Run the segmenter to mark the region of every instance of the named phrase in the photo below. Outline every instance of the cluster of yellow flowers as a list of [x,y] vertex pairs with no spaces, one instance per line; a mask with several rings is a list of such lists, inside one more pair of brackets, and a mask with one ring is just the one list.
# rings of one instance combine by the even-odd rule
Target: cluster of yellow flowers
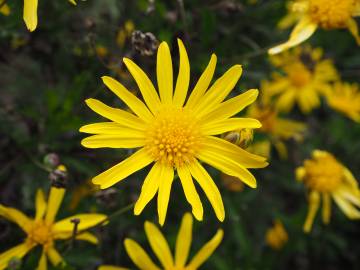
[[[241,191],[245,185],[256,189],[257,181],[249,169],[265,168],[270,154],[270,144],[274,145],[281,158],[287,158],[286,139],[303,140],[307,124],[282,116],[297,106],[302,113],[307,114],[321,105],[321,98],[325,98],[330,107],[346,115],[356,122],[360,122],[360,91],[356,84],[342,82],[333,62],[324,58],[322,49],[305,46],[285,51],[302,43],[318,29],[348,28],[360,44],[360,39],[354,17],[360,14],[360,2],[356,0],[298,0],[290,5],[290,14],[280,22],[279,27],[284,28],[299,21],[287,42],[269,50],[271,63],[277,70],[269,79],[261,83],[261,97],[256,101],[260,91],[253,89],[227,99],[242,75],[242,66],[235,64],[211,85],[217,62],[216,54],[211,55],[209,62],[193,89],[189,92],[190,76],[190,65],[188,55],[183,42],[178,38],[179,60],[179,69],[175,84],[172,58],[168,44],[164,41],[158,47],[156,68],[157,88],[144,71],[129,58],[124,58],[123,62],[133,77],[142,96],[143,101],[112,77],[107,76],[101,77],[106,87],[128,106],[128,110],[111,107],[96,99],[90,98],[86,100],[87,107],[108,120],[82,126],[79,131],[90,135],[80,142],[86,148],[97,148],[135,149],[130,156],[93,178],[92,182],[101,189],[110,188],[134,173],[150,165],[150,170],[143,182],[139,197],[134,205],[134,214],[138,216],[157,194],[158,223],[163,226],[166,220],[172,185],[177,175],[192,211],[183,216],[176,244],[174,258],[162,233],[153,223],[145,222],[145,233],[156,256],[162,267],[157,266],[138,243],[130,239],[125,239],[124,246],[130,258],[139,269],[179,269],[195,270],[210,256],[222,241],[223,232],[220,228],[213,238],[187,263],[192,239],[193,216],[199,221],[203,220],[204,212],[203,205],[194,182],[203,190],[219,221],[225,221],[225,209],[220,191],[203,164],[207,164],[222,172],[225,185],[234,191]],[[27,235],[24,242],[0,255],[0,270],[5,269],[14,257],[21,258],[39,244],[43,249],[38,266],[39,270],[47,269],[47,259],[54,265],[66,264],[54,245],[55,241],[73,238],[95,244],[99,241],[88,229],[108,224],[109,220],[104,214],[80,214],[54,222],[66,190],[61,187],[51,187],[47,201],[42,190],[38,190],[35,201],[36,214],[33,220],[16,209],[0,205],[0,215],[18,225]],[[311,157],[296,169],[296,179],[302,182],[308,190],[309,209],[304,225],[304,232],[310,232],[322,197],[322,219],[326,225],[330,220],[332,198],[346,216],[352,219],[360,219],[360,189],[352,173],[330,153],[314,149]],[[274,226],[265,234],[266,241],[273,249],[281,249],[289,237],[281,221],[276,220]],[[24,0],[24,20],[29,30],[34,31],[37,25],[37,0]],[[267,141],[251,144],[254,129],[269,136]],[[118,38],[121,45],[129,35],[133,25],[128,25]],[[98,269],[105,270],[125,268],[104,265]],[[247,107],[246,117],[236,116]],[[4,5],[0,11],[5,14],[9,12]],[[97,49],[99,54],[104,54],[104,50]]]

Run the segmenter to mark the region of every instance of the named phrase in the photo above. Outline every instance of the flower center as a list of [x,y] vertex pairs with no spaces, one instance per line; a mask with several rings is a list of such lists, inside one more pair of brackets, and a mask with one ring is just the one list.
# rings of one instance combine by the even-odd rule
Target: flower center
[[43,245],[45,249],[46,248],[47,248],[52,244],[53,240],[52,229],[52,225],[48,225],[42,220],[35,222],[31,230],[29,231],[27,240],[31,245],[38,244]]
[[346,27],[346,23],[352,16],[352,12],[356,4],[356,0],[310,0],[310,4],[309,8],[311,19],[323,28],[327,29],[338,28],[342,28]]
[[201,137],[200,131],[197,120],[184,108],[176,108],[171,106],[167,106],[160,109],[157,115],[155,115],[155,120],[148,129],[147,144],[146,146],[150,153],[156,161],[160,161],[168,164],[172,166],[179,166],[192,160],[199,146],[199,142]]
[[306,173],[304,180],[305,185],[310,189],[315,190],[321,192],[331,192],[335,190],[341,184],[343,177],[343,167],[332,155],[328,154],[324,156],[315,157],[314,159],[305,161],[304,165]]
[[285,69],[293,85],[298,88],[301,88],[306,85],[311,81],[311,74],[310,70],[302,63],[299,62],[292,64],[288,67]]

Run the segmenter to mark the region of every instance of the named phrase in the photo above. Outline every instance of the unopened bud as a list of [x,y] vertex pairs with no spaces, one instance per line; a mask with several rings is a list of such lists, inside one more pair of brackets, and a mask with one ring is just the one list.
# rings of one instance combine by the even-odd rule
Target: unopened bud
[[51,172],[50,171],[49,177],[52,186],[59,188],[66,188],[67,180],[67,176],[68,176],[66,167],[65,166],[61,164],[62,165],[57,166],[57,168]]
[[60,158],[58,154],[54,153],[50,153],[45,156],[43,161],[46,167],[48,167],[52,169],[56,168],[60,163]]
[[153,33],[149,32],[144,33],[138,30],[137,30],[132,33],[131,41],[134,48],[136,50],[142,55],[150,56],[154,54],[156,52],[159,45],[159,42]]

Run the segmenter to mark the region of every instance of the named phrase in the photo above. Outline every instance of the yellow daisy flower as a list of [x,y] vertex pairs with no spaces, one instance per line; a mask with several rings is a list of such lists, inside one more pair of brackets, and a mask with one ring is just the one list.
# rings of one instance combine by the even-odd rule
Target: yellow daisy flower
[[338,74],[331,60],[327,59],[322,59],[322,50],[318,48],[313,50],[311,47],[301,47],[277,56],[270,57],[271,62],[283,72],[281,73],[274,73],[272,80],[264,83],[263,87],[270,97],[276,97],[275,106],[279,111],[288,112],[292,109],[296,102],[300,109],[304,113],[309,113],[315,108],[320,107],[320,95],[326,95],[331,89],[331,83],[338,80]]
[[175,249],[175,254],[174,259],[164,236],[156,226],[156,225],[148,221],[144,223],[145,232],[151,247],[161,264],[161,267],[156,266],[155,264],[139,244],[131,239],[125,239],[124,243],[127,253],[137,267],[142,270],[158,270],[162,269],[167,270],[171,270],[175,269],[180,270],[196,270],[208,259],[218,246],[222,240],[223,236],[223,230],[219,229],[213,238],[202,247],[189,263],[187,263],[192,240],[192,231],[193,219],[191,213],[186,213],[183,217],[180,229],[177,237]]
[[290,8],[290,14],[284,18],[279,27],[289,26],[293,23],[297,23],[290,35],[289,41],[274,47],[269,50],[269,54],[276,54],[295,46],[296,46],[308,39],[313,35],[317,28],[321,28],[326,30],[347,28],[354,37],[359,46],[360,44],[360,38],[356,21],[352,18],[360,15],[360,0],[298,0],[293,2]]
[[354,121],[360,123],[360,92],[358,84],[343,83],[339,82],[334,85],[333,89],[327,96],[327,102],[331,108],[342,113],[350,118]]
[[322,212],[322,219],[325,224],[328,224],[330,220],[331,210],[331,197],[347,217],[351,219],[360,219],[360,211],[355,207],[360,207],[360,190],[357,182],[350,171],[338,161],[337,161],[333,155],[325,151],[315,150],[312,154],[312,158],[304,161],[303,166],[296,168],[296,177],[298,181],[302,181],[309,191],[309,195],[308,199],[309,203],[309,208],[305,223],[303,228],[305,232],[310,232],[312,227],[313,222],[320,204],[320,195],[322,198],[323,207]]
[[267,244],[273,249],[276,250],[280,250],[288,241],[288,236],[287,232],[285,228],[280,220],[275,220],[273,227],[269,228],[266,233],[265,239]]
[[88,232],[81,232],[106,220],[107,216],[102,214],[78,214],[55,222],[55,218],[62,201],[65,193],[65,189],[52,187],[49,195],[48,202],[45,201],[45,197],[42,189],[37,191],[35,204],[36,208],[35,218],[31,219],[19,210],[0,204],[0,216],[1,216],[15,223],[25,232],[27,236],[24,242],[0,254],[0,270],[5,269],[11,259],[15,257],[20,259],[36,246],[42,245],[42,253],[37,270],[47,270],[47,258],[55,266],[65,262],[56,249],[54,244],[55,240],[62,240],[69,239],[73,236],[74,224],[72,220],[79,219],[76,238],[78,240],[84,240],[94,244],[98,242],[97,238],[92,234]]
[[215,211],[216,216],[220,221],[224,221],[225,213],[221,196],[217,187],[198,159],[228,174],[239,178],[251,187],[256,188],[256,179],[246,168],[262,168],[268,165],[264,158],[251,154],[239,147],[215,135],[242,128],[258,128],[262,125],[255,119],[232,117],[255,100],[258,94],[258,90],[250,90],[242,94],[224,101],[236,84],[242,73],[241,65],[236,65],[231,68],[208,89],[215,69],[217,58],[213,54],[208,65],[185,103],[188,92],[190,76],[190,66],[186,50],[181,40],[178,40],[180,58],[179,71],[174,93],[173,89],[173,70],[170,49],[165,41],[160,44],[157,55],[157,78],[160,97],[146,74],[130,59],[124,58],[124,62],[137,83],[145,102],[144,103],[130,92],[121,84],[112,78],[106,76],[102,78],[105,85],[129,106],[133,113],[110,107],[95,99],[86,100],[87,105],[93,110],[112,121],[87,125],[80,128],[81,132],[96,134],[82,140],[82,145],[89,148],[141,148],[128,158],[92,179],[93,183],[99,185],[101,189],[110,187],[148,165],[154,163],[143,184],[140,196],[135,205],[134,212],[138,216],[157,192],[159,223],[163,226],[166,216],[171,188],[174,177],[174,169],[178,173],[186,198],[191,205],[194,216],[201,221],[203,217],[203,208],[192,178],[196,180],[207,196]]

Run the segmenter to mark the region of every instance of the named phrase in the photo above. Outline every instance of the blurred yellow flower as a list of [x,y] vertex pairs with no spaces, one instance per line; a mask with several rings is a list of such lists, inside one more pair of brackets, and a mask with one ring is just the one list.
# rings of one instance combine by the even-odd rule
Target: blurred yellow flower
[[118,32],[116,38],[116,42],[119,47],[122,48],[124,47],[126,41],[131,35],[135,28],[133,21],[129,20],[127,20],[124,25]]
[[269,97],[276,97],[275,106],[279,111],[288,112],[292,109],[296,102],[300,109],[304,113],[309,113],[315,108],[320,107],[320,95],[326,95],[331,89],[331,83],[339,79],[338,74],[331,60],[327,59],[322,59],[322,50],[309,47],[299,47],[289,52],[287,51],[280,55],[270,57],[271,62],[283,72],[281,73],[274,73],[272,80],[263,83],[263,87]]
[[254,155],[231,143],[215,136],[230,131],[243,128],[258,128],[262,125],[256,119],[232,117],[255,100],[258,94],[258,90],[250,90],[242,94],[224,101],[236,84],[242,73],[241,65],[236,65],[231,68],[208,89],[215,69],[217,58],[213,54],[207,67],[184,105],[188,92],[190,76],[190,68],[188,56],[182,41],[178,40],[180,60],[178,79],[173,93],[173,70],[170,50],[166,42],[162,42],[158,49],[157,60],[157,78],[160,98],[155,88],[143,70],[129,59],[124,58],[124,62],[137,83],[145,103],[130,92],[120,83],[112,78],[106,76],[102,78],[107,87],[127,104],[133,113],[110,107],[95,99],[86,100],[87,105],[93,110],[111,121],[87,125],[80,128],[80,132],[95,134],[82,140],[82,145],[89,148],[141,148],[128,158],[92,179],[93,183],[99,185],[101,189],[110,187],[137,171],[155,162],[143,184],[140,196],[134,207],[134,215],[139,215],[157,192],[159,224],[164,225],[175,170],[177,170],[186,198],[191,205],[194,216],[201,221],[203,217],[203,207],[193,181],[193,177],[204,191],[213,207],[217,218],[222,222],[226,216],[220,192],[211,177],[200,163],[198,159],[228,174],[239,178],[251,187],[256,188],[256,180],[247,168],[262,168],[268,165],[265,158]]
[[27,236],[24,242],[0,254],[0,270],[5,269],[11,259],[16,258],[20,259],[27,254],[30,250],[39,245],[43,246],[42,253],[37,270],[47,270],[47,258],[55,266],[64,263],[63,259],[56,249],[54,242],[56,240],[62,240],[69,239],[73,236],[74,224],[72,221],[78,219],[77,231],[76,240],[84,240],[97,245],[98,240],[93,234],[83,231],[92,227],[106,220],[107,216],[102,214],[78,214],[55,222],[55,218],[62,201],[65,193],[65,189],[52,187],[49,195],[48,202],[45,201],[45,197],[42,190],[37,191],[35,204],[36,208],[36,212],[34,220],[28,217],[20,211],[14,208],[6,207],[0,203],[0,216],[1,216],[15,223],[25,232]]
[[245,186],[243,182],[237,180],[237,178],[223,173],[221,173],[220,177],[222,181],[223,186],[227,189],[234,192],[241,192],[244,190]]
[[320,205],[320,195],[322,198],[323,207],[322,210],[322,219],[325,224],[328,224],[330,220],[331,210],[331,197],[346,216],[351,219],[360,219],[360,211],[355,207],[360,207],[360,191],[358,187],[358,184],[351,172],[347,168],[337,161],[333,155],[325,151],[314,150],[312,154],[312,158],[304,161],[303,166],[296,168],[296,177],[298,181],[302,181],[309,191],[309,195],[308,199],[309,203],[309,208],[305,223],[303,228],[305,232],[310,232],[312,227],[313,222]]
[[144,226],[147,237],[151,247],[161,264],[161,268],[155,265],[155,264],[139,244],[131,239],[125,239],[124,243],[127,253],[137,267],[141,270],[155,270],[160,269],[171,270],[175,269],[182,270],[197,270],[212,254],[221,242],[223,237],[223,230],[219,229],[213,238],[202,247],[189,263],[187,263],[192,240],[192,233],[193,219],[191,213],[186,213],[183,217],[180,229],[177,237],[175,249],[175,256],[173,256],[165,238],[158,228],[152,223],[147,221]]
[[273,249],[276,250],[280,250],[288,241],[288,235],[285,229],[285,228],[280,220],[275,220],[274,223],[273,227],[269,228],[266,233],[265,239],[267,244]]
[[334,85],[333,89],[327,96],[327,102],[331,108],[340,112],[352,119],[354,121],[360,123],[360,92],[358,84],[343,83],[339,82]]
[[6,16],[9,16],[11,12],[10,7],[9,8],[8,4],[4,3],[6,4],[1,4],[0,2],[1,7],[0,8],[0,13]]
[[98,57],[103,58],[107,56],[109,52],[108,53],[108,49],[105,46],[101,45],[97,45],[95,48],[95,52]]
[[290,35],[289,41],[274,47],[269,50],[269,54],[276,54],[295,46],[296,46],[308,39],[313,35],[317,28],[321,28],[326,30],[335,29],[342,29],[347,28],[354,37],[359,46],[360,44],[360,38],[357,24],[354,18],[360,15],[360,0],[296,0],[290,4],[290,12],[279,24],[280,28],[288,27],[297,22],[297,23]]

